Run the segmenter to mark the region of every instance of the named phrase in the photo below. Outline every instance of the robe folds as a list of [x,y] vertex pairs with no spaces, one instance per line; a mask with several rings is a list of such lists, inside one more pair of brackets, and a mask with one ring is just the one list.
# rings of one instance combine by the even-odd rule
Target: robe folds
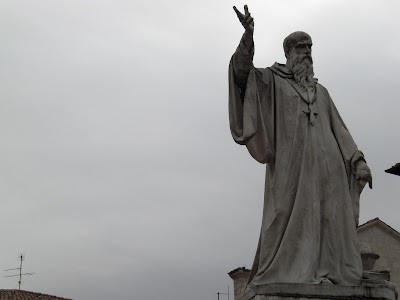
[[266,165],[265,192],[262,225],[257,249],[249,280],[249,286],[272,283],[295,283],[318,284],[324,282],[349,286],[360,286],[362,276],[362,265],[358,245],[356,229],[359,211],[359,196],[363,187],[354,176],[355,163],[359,160],[364,160],[363,155],[358,149],[325,88],[316,82],[316,99],[312,107],[316,112],[314,126],[310,122],[310,114],[305,113],[309,107],[293,86],[292,76],[283,65],[275,63],[272,67],[263,69],[255,68],[251,64],[244,83],[239,72],[234,68],[240,68],[243,60],[234,55],[229,66],[229,116],[231,133],[236,142],[246,146],[252,158]]

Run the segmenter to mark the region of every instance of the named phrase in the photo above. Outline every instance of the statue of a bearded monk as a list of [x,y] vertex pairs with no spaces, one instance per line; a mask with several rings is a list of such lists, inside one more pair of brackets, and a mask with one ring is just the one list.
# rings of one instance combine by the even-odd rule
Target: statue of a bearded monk
[[266,165],[265,195],[262,225],[258,246],[249,280],[250,286],[272,283],[303,283],[314,284],[325,283],[352,286],[360,285],[363,270],[359,250],[356,230],[359,214],[359,196],[366,182],[372,187],[372,177],[363,155],[358,149],[325,88],[314,77],[311,53],[312,41],[306,32],[295,32],[286,37],[283,44],[287,64],[276,63],[269,68],[255,68],[252,63],[254,51],[253,35],[254,27],[253,19],[245,5],[245,14],[241,13],[234,7],[238,17],[245,29],[242,39],[230,62],[229,71],[229,115],[231,132],[235,141],[246,146],[253,158]]

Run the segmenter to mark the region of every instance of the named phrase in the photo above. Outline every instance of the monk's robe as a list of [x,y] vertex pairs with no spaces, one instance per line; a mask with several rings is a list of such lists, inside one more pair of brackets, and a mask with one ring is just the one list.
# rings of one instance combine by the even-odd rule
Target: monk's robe
[[245,45],[243,38],[231,60],[229,68],[229,116],[231,133],[237,143],[245,145],[253,158],[266,166],[265,192],[262,225],[257,249],[249,280],[250,286],[271,283],[298,283],[317,284],[323,282],[351,286],[359,286],[362,278],[362,267],[356,230],[359,212],[359,197],[363,186],[354,176],[356,162],[364,159],[341,118],[327,90],[320,84],[315,81],[316,97],[311,100],[302,97],[299,93],[292,75],[285,66],[277,63],[268,68],[255,68],[252,63],[253,45]]

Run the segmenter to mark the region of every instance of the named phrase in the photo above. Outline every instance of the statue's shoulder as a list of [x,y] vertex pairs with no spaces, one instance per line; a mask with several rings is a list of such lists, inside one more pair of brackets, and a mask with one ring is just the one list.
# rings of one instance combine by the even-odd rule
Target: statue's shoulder
[[265,84],[269,84],[272,81],[273,73],[269,68],[254,68],[256,74],[258,78],[262,80]]
[[316,80],[316,85],[317,89],[321,91],[323,94],[328,96],[329,94],[329,93],[326,87],[321,84]]
[[265,83],[269,83],[274,77],[285,78],[290,78],[294,77],[290,73],[285,67],[285,65],[277,63],[274,63],[271,67],[261,68],[255,68],[257,74],[262,78]]
[[293,78],[293,77],[292,73],[288,70],[284,64],[282,64],[275,62],[272,66],[267,68],[268,69],[275,75],[284,78]]

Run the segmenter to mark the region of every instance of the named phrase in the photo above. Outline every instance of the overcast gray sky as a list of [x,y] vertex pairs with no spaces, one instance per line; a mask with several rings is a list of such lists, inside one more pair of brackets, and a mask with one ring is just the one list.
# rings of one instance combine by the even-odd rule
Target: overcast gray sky
[[[182,299],[201,300],[216,299],[216,293],[234,289],[226,272],[241,266],[251,267],[260,229],[265,167],[252,159],[246,150],[233,142],[228,125],[227,99],[228,95],[227,74],[228,62],[240,39],[243,30],[231,6],[243,7],[244,1],[152,1],[0,0],[0,226],[0,270],[18,266],[18,253],[25,253],[24,271],[37,273],[23,280],[23,289],[83,300],[116,299]],[[398,132],[400,106],[398,72],[400,68],[399,1],[343,1],[294,0],[262,1],[248,0],[247,4],[255,19],[256,66],[265,67],[284,60],[282,41],[291,31],[302,30],[312,35],[315,74],[329,91],[359,147],[364,153],[373,172],[374,189],[364,191],[361,202],[361,223],[377,216],[400,231],[399,207],[400,178],[383,172],[400,160]],[[0,288],[17,288],[17,278],[0,278]]]

